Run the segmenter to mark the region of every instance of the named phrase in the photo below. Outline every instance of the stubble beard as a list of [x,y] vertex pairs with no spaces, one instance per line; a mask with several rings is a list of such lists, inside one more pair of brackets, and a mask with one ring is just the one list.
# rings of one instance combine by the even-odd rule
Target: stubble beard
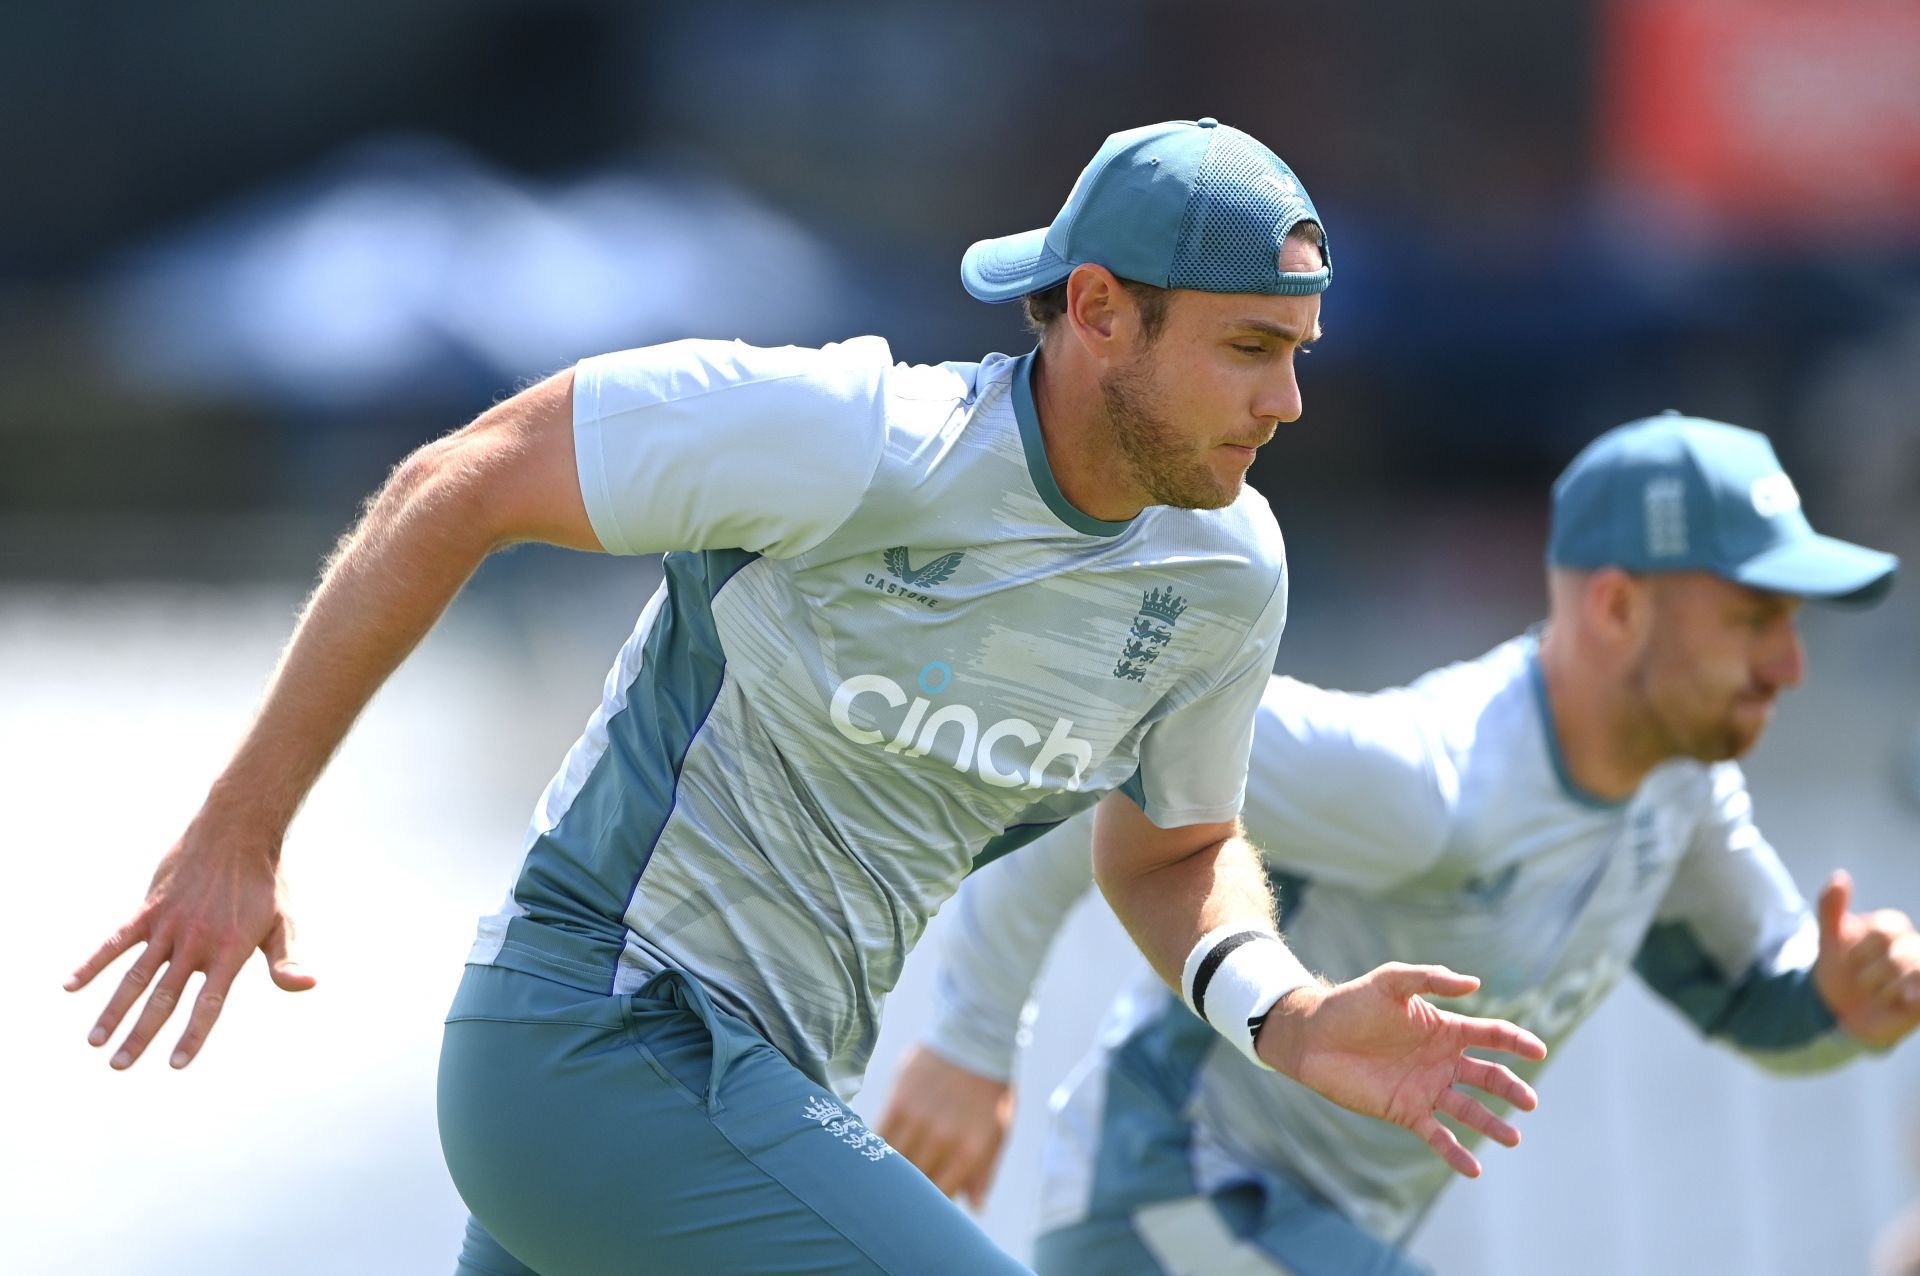
[[1164,402],[1150,374],[1150,356],[1144,354],[1101,380],[1101,394],[1116,445],[1134,482],[1147,496],[1150,503],[1197,510],[1225,508],[1238,497],[1238,482],[1226,489],[1204,461],[1196,457],[1166,413]]
[[1732,717],[1731,708],[1710,720],[1688,721],[1685,715],[1675,712],[1657,690],[1659,679],[1651,667],[1651,661],[1643,661],[1632,681],[1649,738],[1658,742],[1654,747],[1659,758],[1685,757],[1704,764],[1712,764],[1736,759],[1749,751],[1759,740],[1760,731],[1746,731]]

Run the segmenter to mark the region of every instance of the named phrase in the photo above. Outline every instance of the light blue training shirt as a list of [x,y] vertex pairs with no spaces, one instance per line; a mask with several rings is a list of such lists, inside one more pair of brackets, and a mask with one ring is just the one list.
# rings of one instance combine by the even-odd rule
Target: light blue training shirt
[[1284,545],[1265,501],[1249,489],[1220,511],[1150,507],[1126,523],[1093,520],[1064,499],[1049,466],[1030,385],[1035,355],[932,366],[897,365],[883,340],[862,338],[816,350],[693,340],[586,360],[574,371],[574,436],[581,493],[598,538],[613,553],[664,552],[665,583],[647,604],[607,678],[602,700],[537,806],[520,869],[501,911],[482,920],[470,958],[617,995],[671,966],[688,972],[816,1081],[850,1097],[870,1055],[882,1002],[925,923],[974,865],[1009,851],[1120,787],[1162,828],[1231,819],[1240,808],[1254,711],[1272,667],[1287,605]]

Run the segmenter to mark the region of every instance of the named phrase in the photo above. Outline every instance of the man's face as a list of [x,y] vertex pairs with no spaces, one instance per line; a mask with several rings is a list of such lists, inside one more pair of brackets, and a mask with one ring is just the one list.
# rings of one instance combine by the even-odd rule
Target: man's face
[[1752,748],[1766,729],[1778,692],[1798,685],[1805,673],[1805,656],[1796,625],[1799,599],[1739,585],[1701,571],[1645,577],[1653,601],[1652,629],[1632,680],[1652,721],[1672,753],[1710,763],[1739,757]]
[[[1104,376],[1101,389],[1119,450],[1149,503],[1197,509],[1221,508],[1235,501],[1257,448],[1271,438],[1279,423],[1297,420],[1303,407],[1294,367],[1296,352],[1319,336],[1320,296],[1285,297],[1178,290],[1169,297],[1163,328],[1130,362]],[[1284,271],[1313,271],[1321,266],[1317,248],[1297,238],[1288,240],[1281,259]]]

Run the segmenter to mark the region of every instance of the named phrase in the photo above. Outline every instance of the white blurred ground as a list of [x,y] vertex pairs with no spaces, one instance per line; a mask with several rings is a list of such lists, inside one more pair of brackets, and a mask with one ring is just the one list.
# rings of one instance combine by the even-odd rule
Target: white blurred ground
[[[644,567],[582,576],[574,603],[506,581],[467,597],[377,700],[296,823],[287,851],[305,960],[321,986],[297,997],[273,991],[257,962],[245,972],[208,1051],[182,1074],[164,1067],[177,1024],[129,1074],[115,1075],[83,1039],[113,977],[76,996],[60,991],[61,979],[138,901],[153,862],[178,833],[241,729],[290,622],[299,587],[132,586],[0,589],[0,808],[6,812],[8,922],[0,940],[0,997],[8,1007],[6,1156],[0,1158],[0,1271],[28,1276],[416,1273],[450,1270],[463,1213],[438,1160],[432,1087],[440,1022],[477,915],[493,907],[508,883],[527,811],[595,700],[604,668],[645,592]],[[1870,1239],[1917,1191],[1908,1151],[1920,1109],[1920,1044],[1830,1078],[1781,1083],[1697,1042],[1666,1009],[1631,987],[1612,999],[1549,1071],[1522,1150],[1488,1154],[1488,1177],[1452,1190],[1416,1248],[1448,1274],[1828,1276],[1863,1271]],[[1761,821],[1808,890],[1835,864],[1853,868],[1863,900],[1920,909],[1920,814],[1896,798],[1895,758],[1920,715],[1913,609],[1904,604],[1862,617],[1810,616],[1815,681],[1791,700],[1753,767]],[[1110,919],[1083,909],[1047,973],[1042,1028],[1022,1073],[1025,1106],[984,1223],[1008,1247],[1026,1253],[1043,1096],[1077,1057],[1104,1005],[1126,943]],[[1290,638],[1300,673],[1367,686],[1488,645],[1526,614],[1408,624],[1348,610],[1336,624],[1302,613]],[[878,1112],[896,1053],[916,1033],[939,921],[895,994],[862,1109]]]

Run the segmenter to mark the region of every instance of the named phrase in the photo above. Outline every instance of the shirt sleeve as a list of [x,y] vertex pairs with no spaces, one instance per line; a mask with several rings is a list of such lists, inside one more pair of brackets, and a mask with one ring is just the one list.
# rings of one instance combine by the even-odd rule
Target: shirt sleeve
[[1227,821],[1237,816],[1244,798],[1255,711],[1274,666],[1287,609],[1287,586],[1284,568],[1228,671],[1208,691],[1149,727],[1141,743],[1139,772],[1123,788],[1153,823],[1162,828]]
[[983,1076],[1006,1082],[1012,1078],[1018,1053],[1027,1043],[1035,1014],[1032,993],[1047,954],[1072,908],[1091,888],[1092,811],[1088,809],[1025,847],[968,876],[954,900],[954,920],[947,932],[936,973],[932,1023],[926,1038],[928,1046],[947,1060]]
[[1369,695],[1330,691],[1286,677],[1271,678],[1259,707],[1243,819],[1249,839],[1273,866],[1309,879],[1380,892],[1418,875],[1437,859],[1446,842],[1460,783],[1452,757],[1431,725],[1431,707],[1421,694],[1403,688]]
[[1861,1045],[1839,1028],[1813,984],[1812,969],[1818,950],[1818,923],[1775,853],[1752,820],[1752,801],[1739,765],[1728,761],[1712,768],[1707,809],[1636,957],[1635,970],[1653,990],[1684,1013],[1703,1033],[1725,1041],[1774,1071],[1803,1072],[1834,1066],[1858,1053]]
[[730,548],[787,558],[802,553],[826,539],[854,510],[877,468],[885,443],[884,385],[891,354],[879,338],[863,338],[821,349],[760,349],[740,343],[692,340],[598,356],[576,365],[573,392],[576,463],[585,507],[602,547],[619,554]]

